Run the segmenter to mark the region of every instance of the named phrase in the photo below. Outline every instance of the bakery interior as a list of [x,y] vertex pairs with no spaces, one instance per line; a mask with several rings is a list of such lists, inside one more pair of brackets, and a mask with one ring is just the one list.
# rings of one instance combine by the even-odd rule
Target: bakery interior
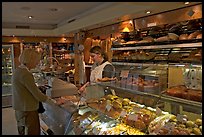
[[[8,114],[7,109],[12,109],[11,97],[12,97],[11,86],[11,79],[13,70],[19,65],[18,57],[23,50],[27,48],[35,48],[41,55],[41,63],[32,71],[37,84],[45,94],[56,100],[56,104],[52,106],[43,102],[43,105],[46,111],[40,115],[41,127],[43,135],[155,135],[202,135],[202,2],[87,2],[2,2],[2,119]],[[104,91],[105,95],[99,98],[92,98],[86,99],[81,96],[75,94],[80,87],[90,80],[90,74],[93,61],[89,52],[90,48],[98,45],[106,52],[108,59],[115,67],[115,75],[114,79],[103,78],[98,80],[98,86]],[[82,61],[85,61],[85,75],[82,75]],[[3,128],[9,123],[2,123]],[[84,60],[80,59],[82,54],[84,55]],[[17,123],[13,122],[14,127]]]

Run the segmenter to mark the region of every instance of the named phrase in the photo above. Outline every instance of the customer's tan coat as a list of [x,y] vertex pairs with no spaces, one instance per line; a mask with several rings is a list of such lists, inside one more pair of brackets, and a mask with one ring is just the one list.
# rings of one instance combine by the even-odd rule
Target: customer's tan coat
[[13,100],[13,106],[14,110],[23,111],[33,111],[38,109],[39,105],[39,100],[40,102],[44,102],[46,101],[48,97],[42,93],[36,85],[32,73],[27,70],[26,68],[22,68],[18,67],[13,74],[12,81]]

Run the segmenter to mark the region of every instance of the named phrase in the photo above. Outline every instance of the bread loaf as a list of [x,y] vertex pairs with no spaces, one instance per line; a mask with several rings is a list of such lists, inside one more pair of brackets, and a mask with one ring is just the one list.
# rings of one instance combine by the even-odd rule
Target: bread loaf
[[197,37],[197,35],[201,34],[201,32],[200,31],[196,31],[192,33],[188,36],[188,39],[193,39]]
[[168,36],[170,40],[178,40],[179,38],[179,36],[177,34],[173,33],[168,33]]
[[196,39],[202,39],[202,32],[200,35],[199,33],[196,37]]
[[167,36],[163,36],[161,37],[160,37],[155,40],[156,42],[169,41],[171,39]]
[[187,40],[188,38],[188,34],[182,34],[179,36],[179,40]]
[[166,93],[171,96],[177,97],[189,100],[195,101],[202,102],[202,91],[199,90],[189,89],[186,87],[182,85],[180,86],[176,86],[168,89]]

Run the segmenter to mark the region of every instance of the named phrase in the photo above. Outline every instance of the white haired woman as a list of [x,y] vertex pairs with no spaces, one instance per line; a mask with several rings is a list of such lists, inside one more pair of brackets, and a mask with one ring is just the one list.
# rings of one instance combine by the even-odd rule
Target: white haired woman
[[19,59],[20,65],[16,68],[13,74],[12,79],[12,91],[13,95],[12,102],[13,109],[15,110],[15,114],[17,123],[18,131],[19,135],[40,135],[40,126],[38,110],[39,106],[39,102],[42,102],[53,103],[53,100],[49,97],[42,93],[35,83],[34,78],[30,70],[31,69],[36,67],[40,60],[40,54],[36,51],[33,49],[26,49],[20,54]]

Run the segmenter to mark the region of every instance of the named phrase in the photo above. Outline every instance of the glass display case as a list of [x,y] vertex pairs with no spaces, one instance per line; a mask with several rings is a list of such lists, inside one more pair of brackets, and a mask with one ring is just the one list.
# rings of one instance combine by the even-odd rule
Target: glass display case
[[14,64],[13,59],[14,61],[13,45],[2,45],[2,89],[3,87],[2,93],[3,91],[2,95],[10,95],[11,93],[11,81],[12,73],[14,68]]
[[11,79],[14,67],[14,56],[13,45],[2,45],[2,106],[5,107],[10,106],[11,104],[11,97],[12,93],[11,88]]
[[[142,91],[141,88],[134,88],[135,84],[134,80],[130,79],[131,87],[126,80],[122,87],[120,83],[118,85],[113,82],[109,83],[109,88],[111,87],[118,91],[122,95],[128,96],[125,94],[131,93],[129,97],[133,98],[137,102],[143,103],[149,106],[159,106],[165,111],[175,114],[185,114],[194,119],[202,116],[202,41],[202,37],[196,38],[196,37],[183,40],[176,36],[178,40],[171,40],[155,41],[154,39],[150,42],[146,41],[141,43],[136,41],[134,44],[127,43],[127,44],[122,43],[117,45],[112,45],[113,56],[112,63],[116,69],[116,75],[119,71],[118,77],[122,71],[126,70],[126,78],[129,78],[133,68],[137,68],[137,70],[141,70],[141,73],[136,70],[133,74],[134,76],[143,75],[150,79],[151,74],[149,74],[144,70],[146,69],[150,71],[163,72],[162,80],[160,82],[167,84],[158,92],[149,92],[144,87]],[[155,76],[154,74],[154,82],[159,80]],[[192,32],[194,35],[197,31]],[[191,33],[187,35],[191,36]],[[152,85],[149,82],[148,85]]]
[[[158,105],[150,107],[138,102],[135,98],[137,95],[133,93],[132,94],[129,90],[123,91],[115,88],[115,95],[111,94],[108,94],[97,99],[93,98],[85,100],[76,96],[62,96],[58,98],[55,98],[56,104],[51,105],[47,104],[44,104],[46,111],[41,115],[41,119],[46,123],[48,127],[47,129],[51,130],[54,135],[116,135],[150,135],[152,134],[159,135],[163,134],[168,135],[202,135],[202,116],[193,118],[188,115],[178,114],[173,114],[162,110]],[[146,100],[153,98],[153,96],[148,94],[143,94],[146,98]],[[109,87],[110,91],[114,88]],[[160,100],[160,97],[154,97]],[[108,90],[105,87],[104,90]],[[102,84],[100,85],[106,87]],[[120,92],[125,94],[120,94]],[[160,104],[159,102],[155,104]]]

